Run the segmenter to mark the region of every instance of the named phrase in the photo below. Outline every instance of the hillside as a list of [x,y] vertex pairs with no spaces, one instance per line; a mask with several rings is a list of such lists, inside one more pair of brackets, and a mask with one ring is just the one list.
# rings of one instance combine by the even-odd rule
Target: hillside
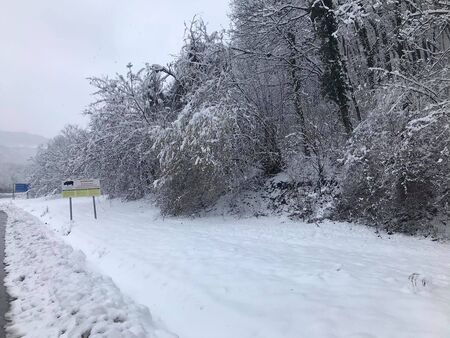
[[21,132],[14,132],[4,131],[0,130],[0,145],[4,147],[17,148],[35,148],[41,144],[48,142],[45,137],[38,135]]

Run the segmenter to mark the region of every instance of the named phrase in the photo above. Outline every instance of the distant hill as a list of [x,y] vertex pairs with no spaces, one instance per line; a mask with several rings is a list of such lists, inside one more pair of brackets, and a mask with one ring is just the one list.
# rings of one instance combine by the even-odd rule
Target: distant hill
[[13,147],[26,148],[24,147],[33,148],[37,148],[39,145],[44,144],[48,141],[46,138],[41,136],[22,132],[15,132],[1,131],[0,129],[0,146],[7,147]]
[[25,171],[30,159],[35,155],[39,145],[45,144],[49,140],[44,137],[37,135],[27,133],[19,132],[0,131],[0,188],[7,188],[11,187],[13,182],[25,179]]

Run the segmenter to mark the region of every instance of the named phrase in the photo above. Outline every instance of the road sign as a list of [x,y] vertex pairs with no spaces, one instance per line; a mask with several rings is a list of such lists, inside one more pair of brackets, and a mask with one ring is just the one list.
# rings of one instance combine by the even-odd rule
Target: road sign
[[100,196],[101,194],[100,181],[97,179],[81,179],[79,180],[68,180],[62,183],[62,196],[65,198],[79,197],[83,197]]
[[30,188],[30,184],[28,183],[14,183],[13,185],[13,189],[12,198],[15,199],[15,194],[18,193],[26,193],[27,199],[28,199],[29,192]]
[[97,213],[95,200],[95,196],[100,196],[101,194],[100,181],[97,179],[81,179],[79,180],[67,180],[62,183],[62,196],[65,198],[69,198],[70,216],[71,221],[73,220],[72,203],[72,197],[92,197],[94,214],[95,219],[97,219]]
[[27,192],[29,189],[30,185],[27,183],[15,183],[14,187],[14,191],[17,193]]

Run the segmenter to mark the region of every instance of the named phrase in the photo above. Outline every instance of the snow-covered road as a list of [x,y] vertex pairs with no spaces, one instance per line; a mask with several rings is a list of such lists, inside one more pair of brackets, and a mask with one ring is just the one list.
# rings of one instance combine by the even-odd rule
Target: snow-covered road
[[57,199],[19,200],[13,203],[37,216],[72,246],[83,251],[93,268],[110,277],[123,293],[149,309],[160,328],[164,325],[182,338],[245,338],[374,337],[393,338],[450,337],[450,245],[398,235],[375,234],[372,229],[354,225],[335,223],[307,224],[276,218],[231,219],[222,217],[197,219],[175,218],[161,218],[157,210],[144,201],[129,203],[101,199],[98,204],[99,220],[93,220],[91,199],[74,199],[74,223],[68,236],[63,236],[69,229],[67,200]]
[[[0,268],[0,281],[2,281],[0,288],[0,337],[4,337],[6,335],[5,331],[6,321],[6,316],[5,316],[8,311],[9,307],[9,301],[4,283],[6,273],[3,264]],[[0,257],[1,261],[4,261],[5,251],[5,232],[7,220],[7,214],[0,210]]]
[[72,249],[34,217],[10,205],[0,205],[7,213],[5,262],[7,275],[5,279],[7,290],[12,299],[8,317],[12,322],[6,326],[10,337],[42,338],[63,337],[71,338],[88,337],[119,338],[123,337],[146,338],[174,338],[174,336],[162,330],[155,325],[147,308],[137,305],[127,297],[123,297],[120,291],[110,279],[90,270],[86,265],[85,256],[80,252]]

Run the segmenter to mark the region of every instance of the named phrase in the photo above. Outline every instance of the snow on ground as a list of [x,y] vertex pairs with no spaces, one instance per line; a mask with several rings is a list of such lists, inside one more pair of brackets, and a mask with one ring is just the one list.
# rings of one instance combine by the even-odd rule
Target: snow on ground
[[[240,219],[213,217],[196,219],[180,218],[161,218],[157,209],[145,201],[126,203],[101,199],[98,204],[99,220],[93,220],[91,199],[74,199],[74,222],[71,227],[68,218],[68,200],[58,199],[18,200],[14,203],[43,220],[70,245],[86,254],[88,261],[102,273],[111,277],[116,285],[136,302],[149,308],[155,320],[162,320],[170,330],[183,338],[271,338],[372,337],[395,338],[450,337],[450,245],[398,235],[375,234],[373,229],[349,224],[326,222],[318,224],[306,224],[273,217]],[[28,226],[30,231],[38,224]]]
[[5,239],[6,244],[5,257],[7,276],[5,282],[9,295],[13,298],[8,316],[12,322],[8,330],[13,337],[33,337],[40,338],[63,337],[105,337],[109,338],[134,337],[174,337],[154,327],[148,308],[134,304],[129,298],[124,297],[110,279],[91,271],[87,268],[84,255],[67,245],[36,218],[11,205],[0,205],[7,212],[8,216]]

